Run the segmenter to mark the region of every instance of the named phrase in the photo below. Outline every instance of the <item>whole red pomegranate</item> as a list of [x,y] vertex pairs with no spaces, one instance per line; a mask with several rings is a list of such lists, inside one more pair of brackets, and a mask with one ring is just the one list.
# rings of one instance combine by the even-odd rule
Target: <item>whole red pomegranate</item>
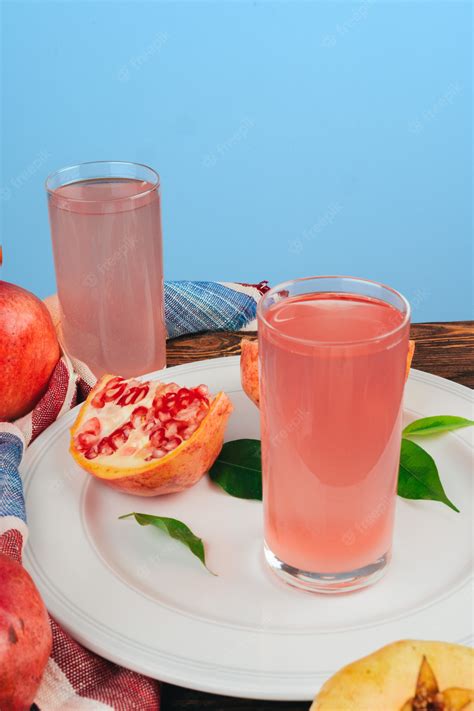
[[45,305],[36,296],[24,289],[8,282],[0,281],[0,420],[13,420],[25,414],[32,409],[44,393],[51,375],[60,356],[59,346],[55,330],[49,313]]
[[0,711],[28,711],[33,702],[51,651],[52,638],[48,615],[43,602],[31,578],[22,565],[4,554],[0,555]]

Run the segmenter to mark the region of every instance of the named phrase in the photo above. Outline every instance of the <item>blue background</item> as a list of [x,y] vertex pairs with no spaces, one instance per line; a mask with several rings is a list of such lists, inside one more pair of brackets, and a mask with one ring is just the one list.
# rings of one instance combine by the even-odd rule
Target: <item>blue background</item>
[[472,279],[471,39],[472,13],[470,2],[243,2],[3,2],[3,95],[1,203],[4,264],[1,275],[44,296],[55,289],[43,180],[51,170],[87,160],[118,159],[145,162],[160,171],[162,186],[166,277],[274,282],[307,274],[342,273],[379,279],[401,290],[412,301],[414,321],[463,319],[471,317]]

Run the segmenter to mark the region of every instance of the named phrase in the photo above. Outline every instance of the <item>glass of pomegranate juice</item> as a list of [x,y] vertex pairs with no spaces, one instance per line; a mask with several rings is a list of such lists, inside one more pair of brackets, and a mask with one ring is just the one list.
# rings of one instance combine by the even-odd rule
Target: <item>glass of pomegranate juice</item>
[[286,282],[266,292],[258,307],[265,553],[269,566],[284,581],[306,590],[327,593],[347,592],[370,585],[382,576],[390,560],[401,440],[402,406],[409,338],[410,308],[405,298],[389,287],[362,279],[343,277],[313,277]]
[[97,377],[105,373],[114,373],[129,377],[163,368],[166,363],[162,255],[162,242],[159,177],[155,171],[143,165],[124,162],[92,162],[65,168],[49,176],[46,185],[64,346],[69,355],[85,363]]

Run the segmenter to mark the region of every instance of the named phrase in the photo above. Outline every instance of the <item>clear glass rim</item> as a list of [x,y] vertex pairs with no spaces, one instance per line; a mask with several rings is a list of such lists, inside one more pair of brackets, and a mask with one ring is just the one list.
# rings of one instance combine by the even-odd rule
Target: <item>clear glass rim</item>
[[[90,161],[66,166],[54,171],[48,175],[45,181],[45,189],[49,195],[53,195],[56,189],[50,187],[52,180],[64,173],[78,169],[84,166],[131,166],[137,168],[143,168],[150,172],[153,179],[152,187],[143,190],[131,196],[116,198],[86,200],[81,198],[67,197],[68,202],[77,202],[94,204],[99,203],[129,200],[135,200],[153,192],[159,188],[160,184],[160,178],[158,173],[148,165],[131,161],[117,161],[104,160],[100,161]],[[60,187],[89,179],[87,178],[82,178],[63,183]],[[108,176],[104,175],[103,178],[112,177],[120,178],[120,175],[112,175]]]
[[[313,276],[291,279],[276,285],[266,292],[259,301],[257,307],[257,316],[265,325],[269,330],[279,335],[280,338],[296,343],[321,347],[332,347],[336,346],[365,344],[379,342],[394,335],[398,332],[402,331],[410,321],[411,313],[411,308],[407,299],[399,292],[391,287],[380,282],[359,277],[355,277],[343,275],[322,275],[320,276]],[[292,285],[299,283],[312,281],[317,282],[331,279],[345,280],[357,284],[366,284],[373,287],[378,287],[385,291],[389,292],[400,299],[405,308],[404,318],[395,328],[379,336],[358,340],[339,341],[335,342],[329,341],[321,341],[311,338],[308,339],[284,334],[277,328],[267,320],[264,314],[264,307],[267,300],[277,293],[286,289]],[[357,294],[357,291],[352,292],[328,291],[328,293],[352,293]],[[316,293],[325,293],[323,292],[313,292]]]

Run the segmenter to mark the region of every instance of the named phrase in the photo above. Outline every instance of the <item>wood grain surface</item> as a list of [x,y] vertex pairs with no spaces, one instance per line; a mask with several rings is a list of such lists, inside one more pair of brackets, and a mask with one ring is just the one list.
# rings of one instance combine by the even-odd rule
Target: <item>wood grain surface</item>
[[[455,381],[474,389],[474,322],[454,322],[452,323],[424,323],[412,325],[411,336],[417,343],[412,367]],[[162,711],[299,711],[308,711],[310,704],[306,702],[277,702],[244,700],[198,692],[163,683]],[[223,356],[239,355],[240,351],[240,342],[243,335],[230,332],[214,332],[174,339],[168,342],[167,361],[169,366]],[[257,334],[244,334],[249,338],[255,338]]]
[[[416,342],[415,356],[411,366],[474,388],[474,321],[466,322],[412,324],[411,336]],[[193,336],[185,336],[168,341],[167,360],[169,366],[223,356],[239,355],[242,334],[231,332],[212,332]],[[244,337],[256,339],[256,333],[247,333]]]

